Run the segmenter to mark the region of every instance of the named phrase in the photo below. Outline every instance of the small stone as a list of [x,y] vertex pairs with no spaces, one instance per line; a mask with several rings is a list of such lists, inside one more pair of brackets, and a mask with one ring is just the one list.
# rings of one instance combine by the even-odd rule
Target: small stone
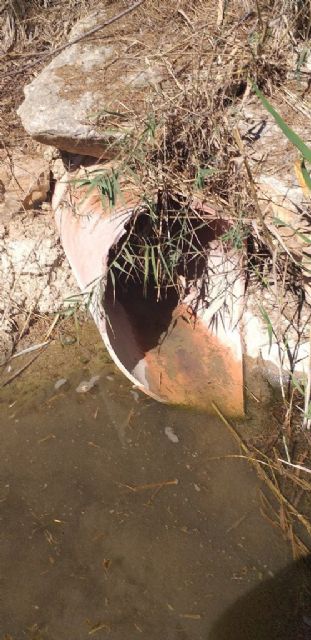
[[67,387],[69,386],[68,381],[66,378],[59,378],[61,379],[57,380],[54,386],[54,388],[56,391],[60,389],[61,388]]
[[82,364],[88,364],[91,358],[89,354],[85,353],[81,353],[83,354],[80,354],[79,359]]
[[62,178],[66,172],[66,168],[62,159],[63,158],[57,158],[53,161],[52,166],[52,170],[53,176],[55,180],[58,180]]
[[164,430],[165,435],[167,436],[172,443],[178,443],[179,441],[179,439],[177,435],[176,435],[171,427],[166,427]]
[[45,160],[49,163],[53,160],[54,160],[60,157],[60,152],[57,148],[50,145],[44,145],[43,150],[43,156]]
[[138,392],[134,390],[130,390],[130,392],[133,397],[136,403],[137,402],[138,404],[139,400],[139,394]]
[[86,393],[91,390],[94,386],[96,386],[101,376],[97,375],[92,377],[89,381],[81,381],[81,382],[76,389],[77,394],[78,393]]
[[61,339],[61,344],[64,346],[72,345],[72,344],[76,343],[77,339],[76,337],[69,335],[63,335],[65,336],[61,336],[60,341]]
[[26,155],[14,150],[10,162],[4,160],[0,167],[0,178],[2,198],[1,206],[3,210],[13,215],[22,209],[32,209],[37,207],[46,200],[50,187],[50,173],[48,163],[39,155]]

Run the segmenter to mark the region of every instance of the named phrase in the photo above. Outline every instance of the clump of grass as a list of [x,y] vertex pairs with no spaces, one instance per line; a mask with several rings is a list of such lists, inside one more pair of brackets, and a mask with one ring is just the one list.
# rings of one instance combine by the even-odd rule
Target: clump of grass
[[180,292],[182,282],[184,283],[183,288],[188,288],[190,282],[202,279],[207,268],[208,249],[204,243],[204,237],[210,228],[208,219],[197,215],[195,211],[191,213],[189,207],[173,202],[164,204],[160,200],[157,204],[147,202],[139,214],[130,221],[126,236],[118,246],[113,248],[110,253],[109,274],[113,282],[120,278],[125,286],[129,282],[135,282],[142,286],[145,296],[152,286],[156,290],[158,299],[167,294],[167,289],[173,288]]
[[88,186],[87,187],[84,197],[85,200],[90,193],[94,188],[99,192],[104,209],[108,203],[109,207],[115,207],[121,192],[119,181],[119,171],[113,168],[109,170],[103,171],[102,169],[94,170],[88,175],[74,182],[80,187]]
[[[273,243],[269,236],[256,194],[255,183],[237,135],[242,106],[250,95],[249,78],[254,79],[259,90],[269,93],[284,82],[291,72],[294,36],[304,46],[308,17],[303,8],[280,0],[273,0],[267,5],[258,0],[249,11],[239,2],[233,2],[226,8],[220,26],[214,21],[218,2],[181,2],[178,10],[172,5],[158,7],[152,0],[146,0],[144,7],[131,16],[127,28],[135,33],[144,15],[148,15],[148,23],[144,23],[144,35],[131,51],[128,62],[133,58],[146,59],[152,50],[153,65],[158,65],[163,81],[150,91],[122,93],[120,97],[118,88],[109,87],[106,101],[99,113],[91,116],[96,124],[111,142],[109,151],[113,151],[119,179],[129,176],[134,180],[146,206],[138,237],[136,219],[129,226],[126,239],[110,261],[111,278],[136,278],[146,292],[146,283],[152,281],[158,291],[177,284],[182,260],[207,259],[196,238],[192,227],[208,228],[209,220],[193,202],[210,202],[230,224],[222,239],[244,253],[247,261],[251,250],[253,274],[261,271],[260,260],[271,273],[274,267]],[[128,61],[126,56],[112,64],[111,77]],[[278,257],[277,270],[282,281],[283,260]],[[287,267],[286,283],[291,281],[291,268]],[[93,183],[102,192],[103,188]]]

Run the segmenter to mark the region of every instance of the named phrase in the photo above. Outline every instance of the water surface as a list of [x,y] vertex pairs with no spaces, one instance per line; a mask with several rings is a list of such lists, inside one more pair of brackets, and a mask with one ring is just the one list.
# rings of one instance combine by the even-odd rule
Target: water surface
[[[228,456],[239,452],[224,424],[216,418],[178,408],[161,405],[137,393],[110,362],[92,324],[86,324],[81,331],[80,344],[62,346],[59,340],[52,344],[29,369],[1,391],[0,444],[0,638],[41,640],[84,640],[88,638],[120,640],[215,640],[281,638],[294,639],[311,637],[311,627],[300,615],[296,605],[305,571],[292,564],[288,548],[278,532],[261,516],[260,482],[245,460]],[[85,395],[76,393],[77,384],[95,375],[100,375],[98,385]],[[59,378],[67,378],[67,384],[55,392],[54,385]]]

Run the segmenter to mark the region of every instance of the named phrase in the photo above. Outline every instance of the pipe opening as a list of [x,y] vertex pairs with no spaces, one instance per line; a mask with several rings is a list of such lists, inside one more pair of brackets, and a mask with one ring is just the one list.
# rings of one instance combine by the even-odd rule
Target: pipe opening
[[[236,364],[231,352],[231,345],[222,348],[214,330],[202,324],[202,309],[209,307],[213,288],[219,293],[218,283],[221,279],[218,257],[215,262],[215,251],[221,254],[221,262],[228,268],[225,236],[229,225],[223,220],[205,218],[197,212],[170,210],[166,215],[155,217],[148,211],[139,214],[127,223],[124,236],[110,249],[108,260],[108,274],[104,302],[108,338],[111,348],[121,363],[144,388],[164,399],[206,407],[206,385],[210,385],[211,398],[217,396],[215,389],[228,373],[228,369]],[[237,372],[241,363],[237,361]],[[235,377],[240,382],[238,373]]]

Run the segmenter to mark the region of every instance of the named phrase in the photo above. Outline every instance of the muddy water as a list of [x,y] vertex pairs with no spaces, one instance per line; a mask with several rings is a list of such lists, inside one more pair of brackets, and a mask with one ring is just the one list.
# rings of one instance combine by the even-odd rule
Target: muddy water
[[[80,337],[80,345],[54,342],[29,369],[1,391],[0,444],[0,638],[19,640],[85,640],[89,638],[164,640],[246,640],[270,638],[310,638],[311,628],[295,608],[304,573],[298,565],[292,565],[287,546],[278,533],[260,514],[259,480],[243,459],[227,457],[238,452],[226,428],[218,419],[158,404],[138,394],[110,362],[92,324],[85,324]],[[86,394],[78,394],[75,390],[79,383],[99,374],[98,385]],[[68,382],[56,392],[54,385],[62,377]]]

